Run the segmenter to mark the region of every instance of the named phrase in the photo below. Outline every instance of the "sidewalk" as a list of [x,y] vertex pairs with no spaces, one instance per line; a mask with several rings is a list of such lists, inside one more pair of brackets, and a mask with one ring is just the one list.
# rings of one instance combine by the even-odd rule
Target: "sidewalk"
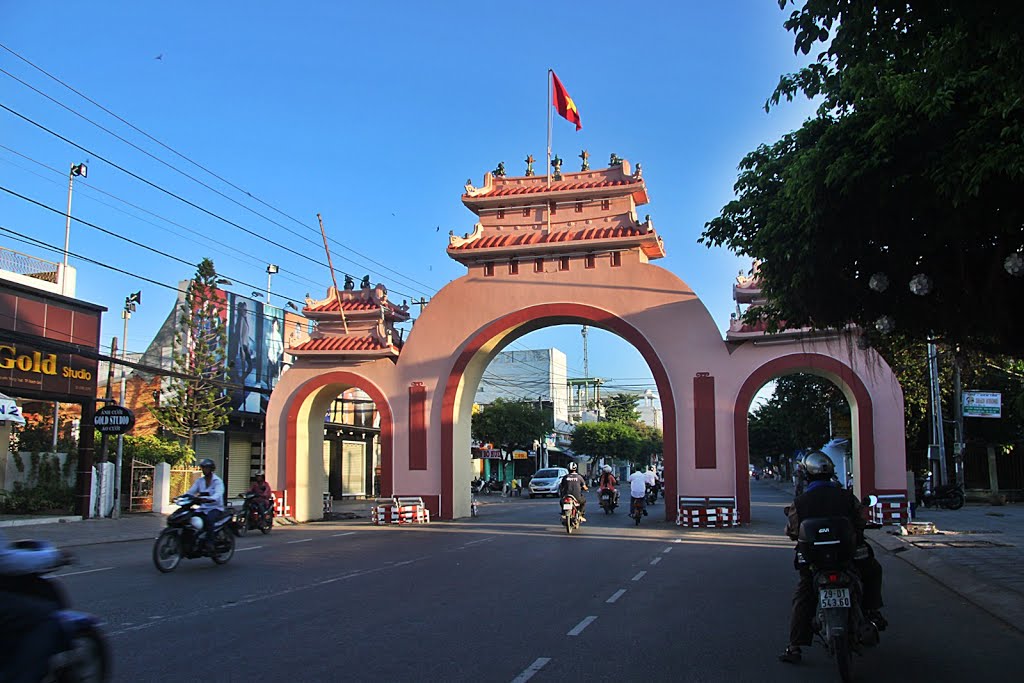
[[993,506],[986,504],[968,504],[959,510],[918,509],[915,522],[933,522],[937,533],[905,536],[895,535],[893,528],[868,530],[867,536],[875,545],[902,559],[967,600],[1019,630],[1024,631],[1024,516],[1024,504]]

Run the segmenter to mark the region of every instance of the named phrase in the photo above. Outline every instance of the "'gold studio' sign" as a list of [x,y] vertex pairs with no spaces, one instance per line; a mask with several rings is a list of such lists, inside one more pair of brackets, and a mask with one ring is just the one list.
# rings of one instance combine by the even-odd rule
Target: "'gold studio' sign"
[[28,389],[55,394],[81,396],[95,396],[97,362],[74,354],[61,354],[42,351],[29,345],[0,341],[0,386],[16,389]]

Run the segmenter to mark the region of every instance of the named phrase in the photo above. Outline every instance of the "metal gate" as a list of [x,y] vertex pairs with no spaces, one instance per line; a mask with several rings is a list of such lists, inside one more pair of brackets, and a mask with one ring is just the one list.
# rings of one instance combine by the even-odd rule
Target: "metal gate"
[[131,481],[129,505],[129,512],[152,512],[153,506],[153,483],[155,468],[154,466],[138,460],[133,459],[131,467]]
[[174,498],[187,492],[191,486],[202,473],[200,469],[196,467],[190,468],[181,468],[171,469],[170,474],[170,478],[169,499],[173,501]]

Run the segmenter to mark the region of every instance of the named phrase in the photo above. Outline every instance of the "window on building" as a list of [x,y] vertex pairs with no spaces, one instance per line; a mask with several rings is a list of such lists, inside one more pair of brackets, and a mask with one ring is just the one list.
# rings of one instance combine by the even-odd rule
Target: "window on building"
[[564,271],[569,271],[569,266],[570,260],[568,256],[564,257],[561,257],[559,263],[559,270]]
[[544,258],[536,258],[534,264],[534,272],[539,273],[544,271]]
[[575,203],[575,212],[578,213],[582,213],[583,211],[583,201],[579,201]]
[[609,210],[610,208],[610,201],[611,200],[605,199],[601,201],[601,209],[604,210]]
[[585,268],[589,269],[593,269],[595,266],[595,256],[591,254],[585,257]]
[[611,252],[611,267],[617,267],[621,266],[621,252]]
[[549,204],[549,211],[551,215],[553,215],[557,213],[557,206],[555,201],[550,201]]
[[523,207],[522,212],[523,217],[529,217],[530,215],[530,209],[528,208],[524,208]]
[[490,277],[494,275],[494,263],[484,263],[484,277]]
[[519,272],[519,266],[518,262],[514,260],[510,260],[508,264],[508,273],[511,275],[517,275]]
[[503,219],[505,216],[505,210],[503,209],[498,209],[496,213],[496,217],[499,219]]

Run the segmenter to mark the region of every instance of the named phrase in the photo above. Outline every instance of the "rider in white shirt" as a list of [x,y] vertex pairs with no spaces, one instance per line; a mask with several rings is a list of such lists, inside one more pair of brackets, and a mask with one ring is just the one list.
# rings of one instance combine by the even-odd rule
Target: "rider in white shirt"
[[646,504],[646,495],[647,477],[643,471],[638,469],[630,475],[628,479],[630,486],[631,498],[641,500],[644,508],[644,515],[647,515]]
[[214,473],[215,464],[210,458],[205,458],[198,463],[204,475],[197,479],[187,492],[188,495],[195,496],[200,504],[198,508],[199,516],[203,522],[203,532],[211,528],[214,523],[219,520],[224,513],[225,507],[224,502],[225,488],[223,480]]

